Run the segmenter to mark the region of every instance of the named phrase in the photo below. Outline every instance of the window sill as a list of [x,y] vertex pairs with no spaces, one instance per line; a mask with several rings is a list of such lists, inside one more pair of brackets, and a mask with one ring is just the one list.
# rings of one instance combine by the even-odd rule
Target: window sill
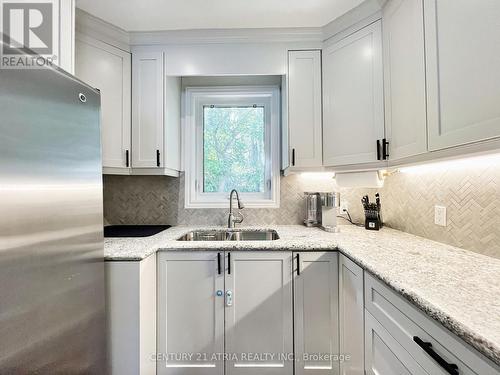
[[[222,202],[186,202],[184,209],[201,209],[222,208],[229,209],[229,200]],[[253,208],[251,209],[260,208],[264,209],[269,208],[280,208],[280,201],[273,201],[269,200],[263,201],[246,201],[242,198],[245,208]],[[233,207],[237,207],[236,202]]]

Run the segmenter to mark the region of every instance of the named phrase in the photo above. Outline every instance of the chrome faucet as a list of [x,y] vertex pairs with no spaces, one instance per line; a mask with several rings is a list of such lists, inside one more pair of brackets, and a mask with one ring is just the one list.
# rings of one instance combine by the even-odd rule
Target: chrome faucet
[[234,228],[236,223],[238,223],[238,224],[243,222],[243,216],[238,212],[238,217],[237,219],[233,213],[233,193],[237,195],[236,196],[238,204],[238,209],[242,210],[245,207],[239,197],[239,195],[236,189],[233,189],[230,193],[230,198],[229,196],[230,204],[228,220],[228,228]]

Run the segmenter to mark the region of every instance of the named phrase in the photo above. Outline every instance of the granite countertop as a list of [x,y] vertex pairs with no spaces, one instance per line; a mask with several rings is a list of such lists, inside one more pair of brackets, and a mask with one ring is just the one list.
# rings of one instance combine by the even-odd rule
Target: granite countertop
[[294,226],[244,227],[240,229],[275,229],[281,238],[273,241],[223,242],[190,242],[176,241],[180,236],[194,229],[212,229],[216,227],[173,227],[152,237],[142,238],[105,238],[105,260],[141,260],[160,250],[286,250],[321,251],[338,250],[381,280],[416,306],[496,363],[500,366],[500,260],[478,254],[402,232],[387,228],[377,232],[350,225],[340,226],[340,233],[328,233],[316,228],[308,228],[298,225]]

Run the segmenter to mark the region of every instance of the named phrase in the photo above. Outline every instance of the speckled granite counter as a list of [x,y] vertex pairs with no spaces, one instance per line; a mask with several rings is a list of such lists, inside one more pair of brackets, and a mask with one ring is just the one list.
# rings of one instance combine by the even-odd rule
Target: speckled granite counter
[[[306,228],[302,226],[272,226],[267,228],[276,230],[281,239],[274,241],[222,242],[184,242],[175,240],[187,232],[201,227],[174,227],[157,235],[146,238],[129,238],[105,239],[105,259],[110,260],[138,260],[143,259],[159,250],[289,250],[323,251],[339,250],[365,269],[372,273],[431,317],[435,319],[500,366],[500,260],[495,259],[398,231],[386,228],[378,232],[371,232],[355,226],[341,226],[340,233],[327,233],[315,228]],[[253,229],[265,228],[247,227]]]
[[[272,241],[225,241],[221,242],[215,241],[175,241],[183,235],[193,230],[206,230],[221,229],[221,227],[179,226],[173,227],[154,236],[142,238],[106,238],[104,243],[105,251],[105,259],[110,260],[139,260],[143,259],[159,250],[211,250],[215,249],[228,250],[318,250],[337,250],[337,240],[331,234],[315,228],[308,228],[299,225],[295,226],[248,227],[238,227],[238,229],[251,230],[257,230],[272,229],[277,231],[280,239]],[[350,229],[352,226],[344,226]]]

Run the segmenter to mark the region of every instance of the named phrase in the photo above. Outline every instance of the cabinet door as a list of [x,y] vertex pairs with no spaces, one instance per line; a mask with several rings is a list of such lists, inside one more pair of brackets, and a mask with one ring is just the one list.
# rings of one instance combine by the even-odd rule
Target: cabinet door
[[494,369],[487,360],[469,347],[464,342],[453,335],[444,327],[426,315],[401,296],[375,277],[365,271],[365,308],[411,356],[427,373],[445,375],[449,372],[423,349],[422,345],[417,343],[414,339],[418,338],[424,342],[430,344],[433,351],[445,362],[456,367],[456,373],[462,375],[496,375],[500,373],[498,367]]
[[339,259],[339,309],[340,353],[344,355],[350,355],[350,360],[340,362],[340,375],[364,375],[364,292],[363,269],[346,257],[340,254]]
[[381,39],[381,23],[378,21],[337,42],[323,50],[323,157],[325,166],[337,166],[377,162],[377,152],[376,141],[384,137],[383,78]]
[[[338,254],[334,252],[303,252],[294,254],[296,265],[294,275],[294,306],[295,350],[296,357],[295,370],[296,375],[316,374],[321,375],[339,374],[339,363],[334,356],[338,356],[339,352],[338,333]],[[322,360],[311,356],[320,352],[328,356]]]
[[385,96],[385,115],[386,135],[390,143],[390,159],[395,160],[427,152],[427,126],[425,80],[424,34],[423,17],[423,0],[391,0],[386,5],[383,12],[383,33]]
[[[232,354],[226,362],[226,375],[244,375],[248,374],[265,375],[290,375],[293,371],[293,360],[289,357],[293,352],[292,289],[292,281],[291,266],[292,256],[290,252],[229,252],[227,256],[226,279],[226,340],[225,351]],[[260,358],[254,356],[246,357],[247,353],[263,354]],[[232,293],[231,300],[227,293]]]
[[164,97],[163,90],[164,86],[163,67],[163,52],[134,52],[132,58],[132,70],[133,74],[132,91],[132,143],[133,147],[132,158],[132,167],[137,168],[144,168],[159,167],[163,165],[162,159],[163,155],[163,102]]
[[[224,287],[223,253],[190,251],[192,252],[162,252],[158,254],[158,351],[157,373],[167,375],[222,375],[224,371],[222,353],[224,353],[224,299],[223,295]],[[218,265],[218,256],[220,256],[220,269]]]
[[79,34],[76,40],[76,76],[90,85],[99,89],[101,94],[101,132],[103,168],[129,168],[129,163],[131,140],[131,54],[110,45]]
[[291,159],[292,166],[299,167],[315,167],[322,166],[322,135],[321,106],[321,51],[315,50],[313,51],[289,51],[288,60],[288,73],[289,77],[288,98],[288,117]]
[[165,77],[165,101],[164,110],[165,114],[164,131],[164,153],[162,159],[164,168],[176,171],[180,171],[180,160],[181,146],[180,141],[181,128],[180,124],[181,120],[181,98],[182,86],[180,77]]
[[108,375],[135,375],[139,374],[148,375],[156,374],[156,362],[151,360],[153,355],[156,351],[157,325],[157,269],[156,256],[152,255],[141,261],[105,261],[106,289],[106,305],[107,323],[106,327],[109,368]]
[[470,143],[500,136],[500,50],[500,2],[496,0],[424,0],[425,18],[425,35],[427,66],[427,82],[430,150],[436,150],[458,145]]
[[366,361],[365,370],[367,375],[431,375],[424,371],[415,361],[412,357],[387,331],[368,311],[365,311],[365,345]]

